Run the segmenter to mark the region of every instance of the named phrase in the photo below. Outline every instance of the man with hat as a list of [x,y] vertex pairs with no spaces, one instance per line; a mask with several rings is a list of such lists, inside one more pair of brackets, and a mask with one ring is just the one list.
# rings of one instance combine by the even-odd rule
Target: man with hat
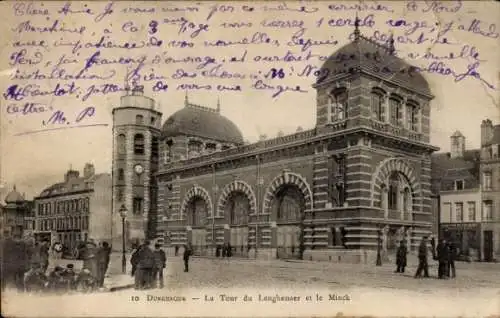
[[429,276],[428,268],[427,255],[428,251],[427,244],[427,236],[426,236],[424,237],[423,237],[419,246],[418,254],[419,262],[419,263],[416,274],[415,273],[415,278],[420,278],[422,275],[422,271],[424,271],[424,277],[428,278]]
[[155,245],[154,255],[155,259],[155,266],[153,272],[154,285],[157,287],[163,288],[164,284],[163,271],[166,266],[166,257],[165,253],[161,248],[161,244],[157,243]]

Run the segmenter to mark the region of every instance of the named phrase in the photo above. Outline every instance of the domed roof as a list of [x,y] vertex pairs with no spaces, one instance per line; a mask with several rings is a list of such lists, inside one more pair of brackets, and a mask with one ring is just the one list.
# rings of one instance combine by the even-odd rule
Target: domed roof
[[384,79],[409,88],[426,95],[432,95],[427,81],[419,71],[419,68],[409,64],[405,61],[394,54],[393,42],[389,45],[383,45],[376,42],[363,36],[356,29],[355,33],[355,40],[339,49],[326,60],[320,70],[316,85],[326,81],[330,78],[337,76],[344,73],[353,73],[357,71],[364,71],[375,75]]
[[218,106],[217,110],[189,103],[186,100],[184,108],[176,112],[166,120],[162,128],[162,133],[163,137],[167,137],[181,135],[187,135],[201,137],[214,140],[239,144],[243,144],[244,140],[242,134],[236,125],[232,121],[221,115]]
[[10,203],[20,203],[25,201],[25,200],[21,193],[20,193],[16,190],[16,186],[14,186],[13,190],[6,195],[5,201],[7,204]]

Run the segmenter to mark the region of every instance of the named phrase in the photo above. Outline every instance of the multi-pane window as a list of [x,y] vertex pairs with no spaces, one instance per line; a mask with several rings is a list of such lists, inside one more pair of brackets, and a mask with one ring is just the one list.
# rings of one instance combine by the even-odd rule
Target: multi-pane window
[[136,124],[141,125],[144,123],[144,117],[141,115],[136,115]]
[[342,120],[348,118],[348,99],[347,90],[344,89],[333,93],[329,98],[329,104],[330,122],[334,122]]
[[483,189],[486,190],[491,190],[492,185],[491,181],[491,172],[484,172],[483,175]]
[[406,118],[407,116],[407,128],[414,131],[418,131],[418,123],[419,125],[418,118],[419,108],[417,107],[419,106],[414,103],[410,102],[406,107],[407,111]]
[[144,154],[145,146],[144,136],[141,134],[136,134],[134,137],[134,153],[139,155],[143,155]]
[[456,221],[463,221],[463,204],[462,202],[459,202],[455,203]]
[[484,219],[487,220],[492,220],[493,204],[494,203],[490,200],[485,200],[487,201],[483,201]]
[[395,97],[391,97],[389,100],[390,114],[390,123],[395,126],[402,126],[402,105],[401,100]]
[[385,99],[382,92],[372,92],[371,95],[372,113],[372,117],[376,120],[384,122],[385,120]]
[[468,202],[468,220],[471,221],[476,221],[476,203],[472,201],[470,202]]

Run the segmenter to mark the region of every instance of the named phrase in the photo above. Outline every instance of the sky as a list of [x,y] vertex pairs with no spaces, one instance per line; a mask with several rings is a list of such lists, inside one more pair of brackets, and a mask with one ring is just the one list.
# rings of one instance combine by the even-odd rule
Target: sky
[[[75,83],[82,92],[66,96],[37,96],[15,101],[4,96],[10,85],[39,85],[39,90],[53,90],[56,85],[69,85],[71,81],[46,80],[40,81],[16,80],[12,78],[16,70],[30,74],[37,69],[48,74],[63,56],[70,63],[60,66],[70,73],[77,73],[97,48],[83,48],[74,53],[69,46],[55,47],[54,42],[95,42],[102,36],[116,43],[146,40],[153,36],[164,41],[164,46],[130,50],[103,47],[99,50],[101,59],[138,58],[145,56],[143,76],[154,70],[155,76],[162,76],[169,87],[167,91],[153,92],[154,82],[144,82],[146,95],[155,99],[164,121],[183,106],[185,90],[176,88],[182,83],[241,86],[241,92],[189,91],[189,99],[193,103],[215,108],[219,98],[222,114],[234,122],[248,141],[256,141],[261,133],[273,138],[280,131],[293,134],[299,125],[305,129],[314,127],[316,98],[312,85],[315,77],[297,76],[306,65],[320,67],[322,62],[314,57],[306,62],[252,62],[256,55],[284,56],[288,50],[297,55],[306,53],[328,56],[347,43],[353,26],[339,26],[356,15],[356,10],[345,10],[359,3],[358,14],[366,23],[360,27],[361,33],[367,37],[391,31],[395,34],[397,54],[412,64],[423,68],[434,61],[421,58],[408,59],[410,53],[422,55],[431,51],[435,56],[458,55],[463,49],[467,56],[477,54],[475,59],[470,57],[442,60],[458,74],[465,73],[469,65],[479,60],[477,70],[484,81],[471,77],[458,81],[452,76],[425,73],[435,98],[431,104],[431,143],[445,151],[449,150],[449,136],[458,129],[467,137],[467,148],[479,148],[481,121],[487,118],[500,125],[499,90],[499,28],[493,23],[500,20],[500,12],[498,3],[486,2],[477,7],[476,2],[446,2],[445,9],[430,2],[351,2],[258,3],[226,3],[225,7],[215,3],[165,3],[116,2],[111,5],[112,13],[99,16],[110,2],[74,3],[65,12],[61,2],[34,2],[31,8],[8,3],[0,3],[2,30],[7,30],[0,40],[1,110],[0,181],[3,185],[2,196],[14,186],[29,198],[38,195],[45,187],[62,180],[64,173],[70,168],[82,170],[86,162],[94,163],[97,172],[109,172],[111,168],[111,110],[119,104],[120,93],[95,95],[83,101],[82,95],[93,85],[111,84],[124,85],[128,65],[92,65],[88,72],[111,77],[106,80],[80,80]],[[204,79],[194,63],[154,64],[154,56],[163,54],[179,59],[210,56],[227,71],[245,75],[245,79]],[[100,126],[49,131],[43,124],[57,110],[62,110],[69,121],[87,107],[95,107],[94,117],[84,119],[80,124],[96,124]],[[206,46],[204,41],[239,41],[258,32],[265,33],[271,40],[270,44]],[[274,99],[272,91],[251,89],[256,79],[250,79],[251,74],[269,85],[300,86],[304,93],[286,92]],[[67,29],[85,29],[82,33],[54,32],[26,32],[27,26],[51,26],[56,19]],[[444,32],[448,26],[450,30],[444,35],[451,44],[411,44],[422,31],[427,38],[435,37],[438,31]],[[47,112],[24,115],[11,113],[15,106],[20,107],[28,101],[45,105]],[[326,43],[305,48],[301,45],[287,45],[301,28],[305,29],[302,38]],[[271,68],[284,69],[287,73],[284,79],[267,79],[263,77]],[[179,68],[198,77],[179,79],[174,76]],[[227,64],[226,59],[243,56],[246,49],[245,62]],[[193,48],[178,48],[172,41],[193,42]],[[253,25],[236,29],[222,26],[234,22]],[[38,46],[15,46],[16,42],[28,43],[44,43]],[[26,48],[24,59],[10,57]],[[371,7],[378,5],[388,10],[367,10],[364,5]],[[151,10],[155,13],[131,13],[134,9]],[[29,131],[42,129],[46,131],[34,134],[23,134]],[[133,26],[138,28],[138,32],[129,32]],[[42,14],[34,15],[35,10]]]

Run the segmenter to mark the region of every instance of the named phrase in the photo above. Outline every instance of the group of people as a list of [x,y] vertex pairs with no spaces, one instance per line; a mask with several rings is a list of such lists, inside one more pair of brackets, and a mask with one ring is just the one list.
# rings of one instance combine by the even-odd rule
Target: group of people
[[[455,266],[454,262],[457,255],[457,249],[454,243],[450,241],[448,242],[444,239],[442,239],[436,249],[434,238],[431,241],[433,259],[439,261],[438,272],[438,278],[441,279],[450,278],[448,277],[454,278],[456,274]],[[428,238],[424,236],[420,243],[418,251],[418,256],[419,262],[417,270],[414,277],[417,278],[425,277],[425,278],[429,277],[428,260]],[[408,250],[404,240],[402,240],[397,250],[396,255],[396,264],[397,268],[395,272],[400,273],[404,273],[407,262],[407,258]]]
[[142,245],[138,246],[136,250],[133,253],[131,259],[132,271],[131,273],[134,277],[135,289],[139,289],[164,288],[164,283],[163,274],[166,267],[166,255],[160,244],[156,243],[154,246],[154,251],[151,247],[151,241],[145,241]]
[[51,271],[47,274],[49,266],[49,257],[50,243],[48,239],[37,241],[24,239],[18,236],[8,237],[2,240],[1,280],[2,286],[2,290],[8,287],[16,288],[18,291],[39,292],[53,291],[53,292],[74,290],[89,291],[103,286],[105,274],[107,270],[110,258],[111,248],[107,242],[102,242],[99,246],[91,240],[85,243],[86,247],[82,250],[84,262],[81,271],[77,273],[74,264],[67,264],[65,268],[56,264]]
[[[146,240],[145,242],[137,247],[133,253],[130,260],[132,267],[131,275],[134,277],[134,281],[135,289],[141,289],[164,288],[164,271],[166,267],[166,254],[159,243],[155,243],[153,249],[151,242]],[[183,254],[184,272],[189,272],[189,261],[192,254],[192,246],[189,244],[185,244]],[[175,255],[178,256],[179,247],[175,246]]]

